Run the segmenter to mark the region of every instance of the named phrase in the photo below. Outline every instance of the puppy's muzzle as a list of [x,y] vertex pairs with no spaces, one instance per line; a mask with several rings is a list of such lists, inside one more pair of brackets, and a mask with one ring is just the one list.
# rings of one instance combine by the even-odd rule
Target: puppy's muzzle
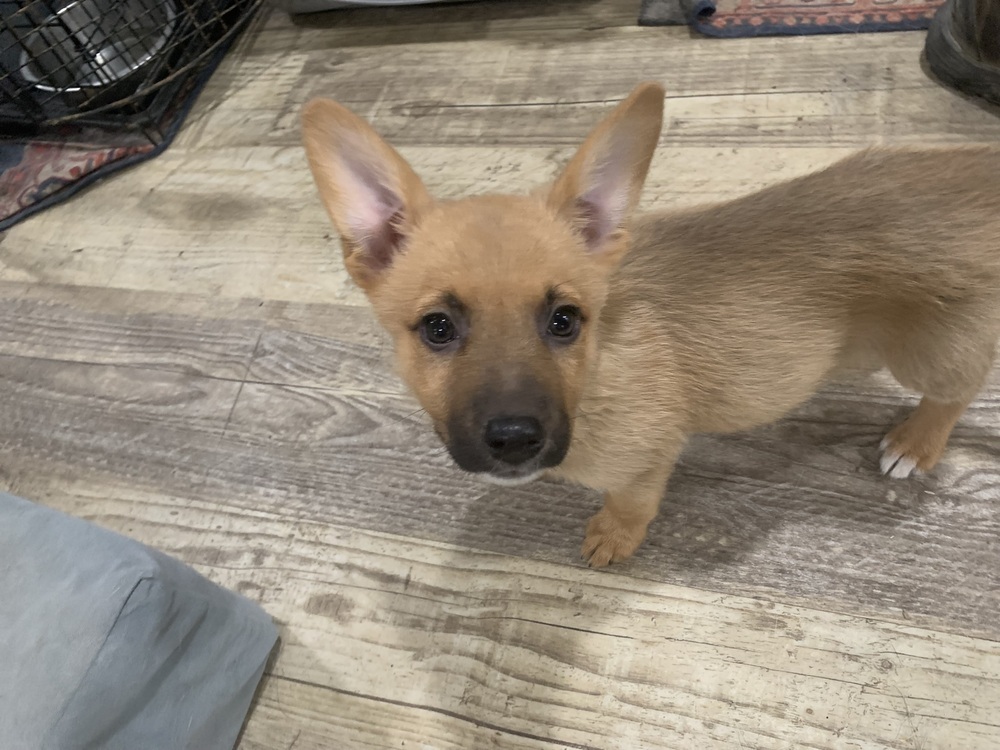
[[514,388],[490,387],[477,389],[465,408],[457,408],[448,420],[446,432],[448,449],[458,466],[468,472],[484,474],[500,480],[516,480],[537,474],[560,463],[568,450],[570,435],[570,423],[558,395],[550,394],[538,381],[526,378],[517,382]]

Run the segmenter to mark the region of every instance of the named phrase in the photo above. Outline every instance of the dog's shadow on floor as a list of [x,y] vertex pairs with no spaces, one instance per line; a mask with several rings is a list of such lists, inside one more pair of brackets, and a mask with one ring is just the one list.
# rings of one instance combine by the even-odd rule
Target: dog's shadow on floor
[[[616,574],[721,594],[754,595],[845,612],[879,613],[916,622],[950,622],[992,633],[1000,613],[994,592],[1000,590],[995,551],[1000,525],[996,512],[1000,474],[995,457],[1000,451],[997,417],[998,375],[961,420],[942,462],[931,475],[898,480],[881,476],[878,445],[887,431],[907,418],[917,401],[886,379],[829,386],[803,406],[774,425],[734,435],[695,437],[682,455],[645,541],[632,558],[609,569]],[[540,482],[520,488],[489,488],[454,507],[448,540],[473,548],[562,564],[586,565],[578,556],[587,520],[601,505],[597,492],[552,482]]]
[[[648,544],[654,557],[665,556],[676,570],[703,571],[717,566],[739,564],[766,544],[778,552],[788,547],[812,547],[819,556],[825,547],[848,545],[860,536],[892,537],[894,528],[918,518],[935,485],[928,476],[895,481],[880,475],[878,445],[888,428],[904,419],[909,408],[877,409],[894,415],[874,422],[870,413],[842,414],[843,419],[817,419],[807,414],[795,415],[768,427],[735,435],[694,437],[680,461],[668,487],[659,517],[651,527]],[[810,403],[810,411],[820,405],[820,399]]]
[[[691,582],[718,568],[756,567],[752,559],[766,545],[775,564],[794,564],[803,556],[819,557],[839,549],[891,538],[896,527],[919,520],[925,502],[934,497],[936,482],[931,476],[892,481],[879,474],[878,445],[887,430],[904,419],[915,402],[896,394],[870,400],[847,387],[827,389],[790,416],[773,425],[734,435],[694,437],[684,452],[667,487],[659,515],[637,555],[625,565],[635,574]],[[553,482],[541,482],[523,487],[490,489],[469,505],[456,543],[558,562],[577,561],[586,521],[601,504],[598,493]]]

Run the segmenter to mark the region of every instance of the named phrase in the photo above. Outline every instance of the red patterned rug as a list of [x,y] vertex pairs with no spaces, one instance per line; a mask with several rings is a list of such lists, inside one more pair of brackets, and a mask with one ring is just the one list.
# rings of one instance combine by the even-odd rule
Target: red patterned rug
[[139,143],[109,147],[95,144],[48,141],[0,141],[0,230],[6,229],[32,213],[73,193],[98,177],[150,156],[156,148],[148,139],[133,136]]
[[926,29],[943,0],[644,0],[639,19],[640,25],[690,25],[703,34],[719,37],[739,37],[873,32]]

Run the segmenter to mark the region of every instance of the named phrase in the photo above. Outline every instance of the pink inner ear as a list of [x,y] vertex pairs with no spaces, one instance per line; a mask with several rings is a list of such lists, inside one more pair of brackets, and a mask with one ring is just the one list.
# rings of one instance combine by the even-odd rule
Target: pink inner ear
[[589,188],[576,200],[576,213],[583,225],[582,230],[589,247],[595,251],[619,229],[625,218],[628,202],[628,181],[622,171],[609,159],[588,176]]
[[625,220],[629,205],[631,145],[620,133],[613,133],[600,146],[595,160],[586,174],[585,183],[576,202],[577,215],[583,224],[583,233],[591,250],[599,251],[603,243],[617,231]]
[[389,187],[380,167],[364,154],[357,156],[345,154],[342,158],[341,188],[343,196],[344,218],[350,230],[358,252],[366,263],[375,270],[388,266],[400,248],[402,240],[401,228],[405,220],[403,199]]
[[364,248],[362,257],[366,263],[375,270],[380,270],[389,266],[392,262],[394,257],[402,248],[403,236],[399,228],[402,220],[402,214],[401,209],[381,226],[379,234],[369,237]]
[[609,224],[607,217],[593,201],[581,197],[576,200],[575,214],[580,222],[583,236],[589,248],[595,250],[608,235],[609,231]]

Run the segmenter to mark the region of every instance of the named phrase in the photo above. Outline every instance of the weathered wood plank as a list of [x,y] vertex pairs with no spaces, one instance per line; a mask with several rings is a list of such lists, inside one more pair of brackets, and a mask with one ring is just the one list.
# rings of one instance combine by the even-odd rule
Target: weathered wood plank
[[[366,39],[366,15],[330,14],[292,24],[275,16],[239,72],[249,84],[282,93],[256,102],[254,108],[269,137],[295,141],[295,112],[309,96],[331,95],[374,120],[385,133],[401,144],[569,144],[581,139],[600,112],[642,79],[660,80],[668,89],[666,144],[746,143],[765,136],[774,144],[865,144],[873,138],[927,143],[996,137],[997,120],[935,85],[920,67],[922,34],[859,35],[848,45],[836,37],[705,40],[680,29],[588,28],[584,16],[568,16],[563,34],[541,25],[536,32],[519,27],[515,42],[502,29],[470,39],[424,38],[411,26],[409,37],[392,44],[390,29],[379,39]],[[295,74],[304,84],[290,89],[282,80],[284,65],[304,66]],[[253,125],[236,138],[259,138]],[[275,69],[272,60],[280,51],[288,62]],[[449,70],[449,75],[427,78],[426,70]],[[242,118],[245,108],[234,105],[233,114]],[[566,71],[574,71],[569,85]]]
[[[83,245],[75,234],[50,230],[50,223],[30,221],[13,229],[0,244],[0,279],[13,282],[105,286],[198,294],[214,299],[239,297],[364,305],[364,299],[343,270],[339,244],[319,200],[300,147],[223,149],[198,153],[172,152],[100,186],[101,195],[120,209],[102,217],[99,237],[85,234]],[[769,183],[822,167],[853,150],[826,147],[777,152],[766,148],[663,149],[654,163],[646,189],[647,207],[689,206],[744,194]],[[551,179],[570,156],[572,148],[469,148],[419,147],[402,149],[437,197],[452,198],[475,192],[525,192]],[[57,207],[47,216],[51,222],[89,225],[94,207],[80,198]]]
[[40,359],[125,366],[189,373],[218,378],[309,385],[398,393],[401,385],[391,372],[388,342],[366,306],[296,304],[250,299],[212,299],[190,294],[170,294],[88,287],[32,284],[0,281],[0,353]]
[[282,648],[244,737],[247,748],[284,748],[298,735],[303,747],[368,746],[480,747],[663,748],[700,750],[738,746],[765,748],[877,748],[956,747],[986,750],[1000,741],[1000,646],[996,643],[881,621],[712,593],[562,565],[547,564],[313,522],[294,522],[271,512],[246,512],[211,503],[182,503],[184,516],[175,515],[179,503],[163,495],[125,498],[113,492],[104,497],[63,497],[67,507],[182,557],[217,582],[257,599],[281,623]]
[[292,21],[277,11],[261,18],[221,65],[171,149],[0,236],[0,486],[122,531],[188,560],[217,581],[258,599],[281,621],[284,646],[241,743],[246,750],[371,747],[504,748],[994,748],[1000,745],[997,644],[949,634],[1000,638],[999,377],[964,416],[941,467],[932,477],[897,484],[877,477],[874,446],[913,401],[885,380],[832,385],[787,420],[750,434],[696,439],[685,454],[649,540],[633,561],[602,575],[575,563],[584,523],[599,499],[585,490],[545,482],[511,490],[488,487],[457,473],[391,370],[388,344],[341,266],[339,246],[315,194],[299,143],[298,109],[311,95],[332,95],[354,107],[394,141],[437,195],[526,190],[551,177],[600,115],[640,79],[658,79],[668,87],[667,121],[646,191],[647,206],[680,206],[732,197],[818,167],[868,143],[997,141],[1000,119],[934,84],[920,68],[921,33],[721,41],[633,25],[636,0],[506,0],[494,3],[337,13]]
[[[476,7],[481,28],[462,9],[450,31],[412,23],[425,10],[399,15],[401,26],[376,26],[380,14],[333,14],[296,25],[277,12],[255,30],[212,82],[180,138],[166,154],[10,231],[0,245],[0,279],[192,291],[215,296],[361,302],[346,278],[299,148],[298,109],[313,94],[335,95],[366,115],[411,158],[434,192],[448,197],[471,191],[522,190],[549,177],[603,112],[641,77],[661,79],[671,92],[661,152],[647,194],[658,206],[716,199],[748,190],[817,165],[816,153],[882,142],[933,144],[997,140],[1000,119],[936,86],[919,67],[920,34],[731,41],[691,38],[682,30],[641,29],[598,20],[633,14],[633,2],[591,3],[562,18],[534,3],[506,2]],[[787,171],[771,168],[776,159],[790,165]],[[575,71],[568,88],[565,70]]]
[[[668,95],[662,143],[665,147],[770,144],[774,148],[837,146],[861,147],[875,143],[934,145],[995,141],[1000,130],[996,117],[927,82],[921,87],[893,90],[891,97],[882,91],[835,91],[806,88],[785,93],[767,91],[726,94]],[[541,142],[568,147],[579,142],[607,110],[638,82],[649,77],[671,87],[672,80],[660,75],[633,77],[602,95],[584,93],[532,102],[530,94],[471,102],[451,90],[442,91],[438,98],[406,99],[410,87],[382,93],[375,102],[351,94],[352,88],[341,86],[335,76],[328,82],[316,76],[311,94],[335,97],[369,117],[384,136],[401,145],[533,145]],[[284,121],[294,132],[294,116]]]
[[[141,367],[241,380],[246,374],[262,330],[238,318],[227,320],[223,309],[228,307],[231,314],[256,308],[257,302],[206,303],[194,297],[173,297],[91,288],[50,286],[42,288],[21,283],[0,283],[0,355]],[[210,317],[199,316],[199,309],[215,311]]]
[[[222,435],[226,421],[234,406],[241,384],[232,381],[203,378],[167,371],[93,364],[62,363],[0,354],[0,385],[4,393],[3,425],[4,443],[2,451],[14,453],[22,460],[31,458],[30,446],[17,438],[26,430],[31,431],[46,423],[62,431],[83,438],[89,434],[94,440],[103,442],[102,451],[91,454],[93,465],[114,471],[122,440],[133,443],[131,450],[141,451],[142,442],[154,431],[160,428],[186,430],[195,434]],[[85,415],[101,413],[108,423],[119,425],[118,429],[97,435],[90,433],[95,424]]]
[[327,750],[340,747],[356,750],[380,750],[391,747],[416,748],[426,750],[468,750],[472,748],[497,747],[512,750],[567,750],[568,745],[535,736],[524,736],[478,720],[464,712],[440,709],[425,705],[407,705],[281,677],[269,675],[238,748],[244,750]]

